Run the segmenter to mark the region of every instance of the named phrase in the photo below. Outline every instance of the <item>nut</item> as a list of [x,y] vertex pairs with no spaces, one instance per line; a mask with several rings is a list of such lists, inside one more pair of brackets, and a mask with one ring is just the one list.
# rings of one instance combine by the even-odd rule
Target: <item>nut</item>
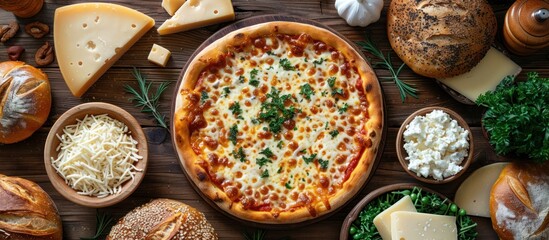
[[54,55],[53,46],[46,41],[45,44],[38,49],[35,55],[35,61],[38,66],[44,66],[48,65],[53,62],[54,58]]
[[26,49],[20,46],[12,46],[8,48],[7,49],[8,56],[10,60],[15,61],[19,60],[19,59],[21,55],[25,50]]
[[38,21],[27,24],[25,27],[25,32],[37,39],[44,37],[45,35],[49,33],[49,26],[45,24]]
[[1,36],[0,40],[1,42],[5,42],[9,40],[10,38],[14,37],[19,29],[19,26],[17,22],[15,21],[11,22],[10,21],[9,25],[3,25],[0,30],[0,36]]

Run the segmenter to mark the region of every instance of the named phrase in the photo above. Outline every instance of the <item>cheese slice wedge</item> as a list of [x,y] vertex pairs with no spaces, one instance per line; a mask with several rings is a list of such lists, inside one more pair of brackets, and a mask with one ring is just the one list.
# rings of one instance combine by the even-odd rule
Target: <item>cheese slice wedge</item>
[[379,214],[372,220],[377,229],[383,239],[391,239],[391,213],[399,211],[404,211],[417,212],[417,211],[409,195],[407,195]]
[[173,16],[176,11],[183,5],[186,0],[163,0],[161,4],[161,5],[166,11],[170,16]]
[[458,76],[444,79],[437,79],[446,85],[474,102],[482,94],[488,91],[493,91],[502,80],[508,75],[515,76],[521,72],[521,67],[508,58],[502,53],[492,47],[486,54],[484,58],[472,69],[468,72]]
[[456,224],[456,217],[415,212],[409,212],[399,211],[391,214],[391,223],[392,221],[391,229],[392,239],[395,240],[457,240],[458,230]]
[[160,35],[165,35],[188,30],[222,22],[234,20],[235,16],[231,0],[187,0],[176,12],[173,17],[165,21],[157,30]]
[[479,168],[468,177],[459,187],[456,193],[454,201],[459,207],[465,209],[468,215],[471,215],[490,218],[490,192],[493,185],[498,178],[503,168],[510,163],[504,162],[495,163]]
[[91,85],[97,81],[115,62],[155,24],[154,19],[136,10],[115,4],[105,3],[81,3],[58,8],[55,12],[54,21],[54,38],[55,50],[60,70],[64,79],[73,95],[79,97],[83,95]]

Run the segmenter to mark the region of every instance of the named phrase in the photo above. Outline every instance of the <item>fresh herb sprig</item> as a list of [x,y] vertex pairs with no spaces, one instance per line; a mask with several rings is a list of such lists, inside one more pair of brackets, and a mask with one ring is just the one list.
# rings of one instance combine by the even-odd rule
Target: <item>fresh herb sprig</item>
[[483,117],[482,122],[489,136],[489,141],[497,154],[504,155],[512,154],[521,157],[526,157],[541,163],[549,160],[549,83],[549,78],[543,78],[539,77],[538,73],[529,73],[526,81],[514,82],[513,77],[508,77],[503,80],[494,91],[488,92],[479,96],[476,102],[477,104],[488,108]]
[[380,62],[372,63],[376,66],[380,66],[386,69],[391,73],[391,77],[386,77],[383,79],[392,79],[395,83],[399,90],[400,96],[403,103],[408,95],[418,99],[417,91],[412,85],[405,82],[398,77],[398,76],[405,65],[404,62],[396,71],[391,61],[391,57],[390,52],[385,56],[383,52],[378,48],[368,35],[366,41],[361,41],[357,44],[362,47],[362,49],[373,55],[381,60]]
[[79,239],[84,240],[97,240],[102,239],[102,236],[106,235],[109,230],[114,219],[112,216],[105,213],[99,212],[99,210],[96,210],[96,232],[94,236],[92,237],[83,237]]
[[134,67],[132,73],[136,79],[138,83],[138,89],[135,89],[129,85],[125,85],[126,92],[130,93],[134,96],[130,100],[136,102],[136,106],[141,108],[141,112],[148,113],[152,115],[155,119],[159,126],[160,126],[168,130],[168,126],[165,120],[165,116],[158,110],[159,106],[159,101],[162,94],[167,88],[170,83],[168,82],[163,82],[157,87],[156,92],[150,94],[151,90],[152,82],[147,82],[146,78],[141,74],[140,70]]
[[349,234],[351,239],[382,239],[378,231],[373,222],[374,218],[383,211],[391,206],[403,197],[409,195],[414,205],[418,212],[442,215],[456,216],[456,223],[458,230],[458,240],[474,240],[478,234],[476,230],[477,225],[466,213],[464,209],[459,209],[456,204],[450,203],[447,199],[443,199],[435,194],[424,192],[421,188],[415,187],[412,189],[408,189],[400,191],[395,191],[382,195],[366,205],[357,218],[351,225],[349,229]]

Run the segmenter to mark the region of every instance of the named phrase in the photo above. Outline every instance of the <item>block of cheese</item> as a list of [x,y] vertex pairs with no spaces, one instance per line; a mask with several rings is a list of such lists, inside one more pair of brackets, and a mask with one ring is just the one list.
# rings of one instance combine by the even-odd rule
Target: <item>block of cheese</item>
[[499,176],[501,171],[509,163],[502,162],[496,163],[485,166],[478,169],[474,172],[461,184],[456,193],[454,201],[459,207],[466,210],[467,214],[477,216],[490,218],[490,192],[493,185]]
[[391,239],[391,213],[398,211],[406,211],[415,212],[417,211],[410,197],[411,196],[405,196],[398,201],[390,207],[379,214],[374,218],[373,222],[377,229],[383,239]]
[[148,60],[151,62],[163,67],[165,67],[171,55],[171,52],[167,49],[159,45],[155,44],[153,44],[152,48],[148,56]]
[[444,79],[437,79],[446,85],[474,102],[481,94],[495,89],[497,86],[505,77],[510,75],[515,76],[523,69],[500,52],[492,47],[486,54],[484,58],[472,69],[468,72],[458,76]]
[[172,17],[164,22],[157,30],[160,35],[164,35],[188,30],[221,22],[234,20],[235,16],[231,0],[187,0],[176,12]]
[[161,5],[166,11],[170,16],[173,16],[176,11],[181,7],[186,0],[163,0],[161,4]]
[[80,3],[57,8],[54,17],[54,40],[56,56],[60,70],[64,79],[73,95],[79,97],[94,83],[137,41],[150,29],[154,26],[155,22],[152,18],[136,10],[115,4],[105,3]]
[[393,240],[424,240],[428,239],[431,240],[457,240],[458,230],[456,224],[456,216],[451,216],[439,215],[423,213],[399,211],[391,214],[391,234]]

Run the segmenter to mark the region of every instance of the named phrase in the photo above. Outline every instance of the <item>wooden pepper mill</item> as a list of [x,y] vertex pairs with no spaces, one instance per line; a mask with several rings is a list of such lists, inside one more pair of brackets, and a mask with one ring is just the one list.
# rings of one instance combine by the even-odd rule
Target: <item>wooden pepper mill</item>
[[11,12],[18,17],[24,18],[28,18],[33,16],[37,14],[41,9],[44,3],[44,0],[0,0],[0,8],[4,9]]
[[549,0],[517,0],[508,10],[505,17],[503,34],[504,36],[505,44],[510,51],[518,55],[526,55],[531,54],[544,48],[549,47]]

